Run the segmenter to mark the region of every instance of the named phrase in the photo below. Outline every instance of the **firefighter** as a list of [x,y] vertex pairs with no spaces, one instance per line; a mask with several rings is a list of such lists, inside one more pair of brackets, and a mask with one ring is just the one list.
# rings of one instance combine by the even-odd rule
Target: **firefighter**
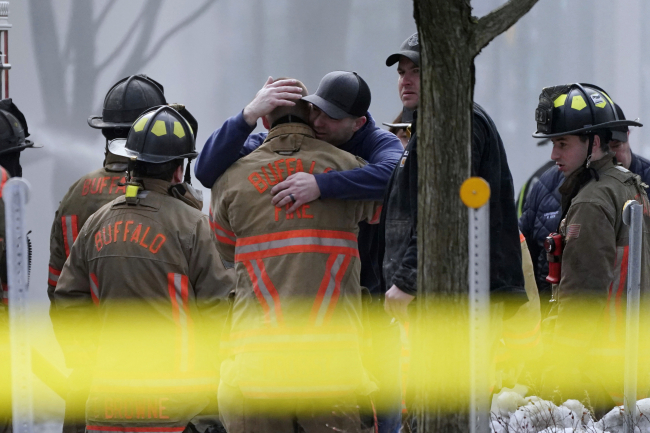
[[[554,305],[545,324],[553,325],[549,364],[553,367],[544,376],[544,393],[549,394],[559,388],[563,398],[583,398],[587,389],[592,406],[600,413],[622,403],[627,265],[628,259],[629,227],[622,222],[623,208],[627,200],[636,200],[644,206],[643,232],[647,234],[650,226],[650,210],[645,189],[639,177],[620,165],[616,165],[609,145],[613,131],[623,126],[643,126],[638,122],[620,119],[608,93],[594,85],[576,83],[543,88],[535,114],[538,129],[532,136],[536,138],[550,138],[553,144],[551,156],[566,179],[561,187],[562,214],[557,235],[549,239],[547,251],[554,254],[549,261],[562,266],[553,266],[548,278],[556,278],[559,283],[552,286]],[[650,239],[644,235],[642,246],[642,290],[649,288]],[[639,375],[640,387],[647,377]]]
[[0,100],[0,281],[1,285],[0,310],[0,433],[8,433],[12,430],[11,421],[11,412],[12,408],[10,395],[11,385],[8,326],[8,303],[7,276],[5,242],[5,226],[4,203],[2,199],[2,189],[9,177],[22,177],[22,168],[20,164],[20,153],[27,148],[37,148],[42,147],[25,138],[29,136],[28,128],[25,117],[10,98]]
[[[108,147],[109,140],[126,137],[133,122],[147,109],[166,103],[163,86],[145,75],[133,75],[118,81],[108,92],[104,100],[102,116],[91,116],[88,120],[89,126],[101,130],[106,142],[103,167],[84,175],[72,185],[61,201],[55,215],[51,230],[50,241],[50,255],[48,271],[48,285],[47,292],[51,302],[50,314],[54,324],[56,311],[53,301],[53,295],[60,273],[80,230],[88,218],[100,208],[125,193],[127,158],[111,153]],[[83,433],[85,428],[83,420],[84,406],[87,397],[88,371],[80,367],[71,373],[68,383],[68,394],[63,431],[67,433]]]
[[53,295],[58,313],[54,317],[68,338],[61,342],[68,345],[64,351],[68,368],[93,365],[93,378],[86,409],[86,428],[88,432],[111,431],[138,431],[181,432],[209,404],[211,394],[216,393],[215,346],[227,312],[227,297],[232,285],[232,279],[219,258],[209,220],[201,211],[201,198],[191,185],[183,182],[183,160],[196,157],[194,137],[191,126],[175,109],[161,105],[148,111],[136,120],[126,139],[111,140],[107,149],[113,154],[129,159],[131,179],[126,185],[126,192],[91,216],[80,231],[62,271]]
[[[546,279],[548,272],[548,263],[544,246],[544,242],[549,233],[556,231],[562,215],[561,195],[558,189],[565,178],[555,162],[551,160],[552,166],[546,170],[538,169],[536,182],[530,187],[525,203],[522,207],[522,213],[519,220],[520,229],[526,237],[532,255],[537,283],[542,301],[543,316],[546,317],[551,307],[551,285]],[[650,161],[635,153],[631,152],[629,141],[630,130],[627,126],[612,129],[612,139],[609,144],[610,150],[615,153],[617,162],[630,171],[640,176],[643,183],[650,184]],[[615,103],[615,106],[619,120],[626,120],[623,111],[619,105]],[[542,142],[551,141],[547,139]]]
[[[226,347],[229,357],[224,360],[218,400],[221,415],[228,433],[295,431],[312,432],[330,430],[353,432],[370,430],[373,425],[368,395],[377,388],[370,379],[361,361],[364,331],[362,316],[362,289],[359,283],[360,262],[357,243],[358,223],[364,219],[374,224],[378,217],[379,202],[325,199],[302,204],[292,213],[292,192],[278,208],[268,198],[274,184],[294,173],[310,173],[317,176],[324,172],[351,170],[362,167],[365,163],[349,153],[317,139],[309,123],[309,105],[301,99],[291,106],[278,107],[263,118],[264,125],[271,130],[261,146],[232,165],[217,181],[213,188],[211,206],[219,250],[224,260],[233,263],[238,278]],[[304,96],[308,92],[300,82],[296,81]]]

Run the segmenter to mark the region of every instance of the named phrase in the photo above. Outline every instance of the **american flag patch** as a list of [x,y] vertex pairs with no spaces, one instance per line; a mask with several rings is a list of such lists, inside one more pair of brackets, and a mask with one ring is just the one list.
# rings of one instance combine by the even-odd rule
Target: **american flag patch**
[[568,226],[567,233],[567,239],[572,238],[578,238],[579,236],[581,225],[579,224],[571,224]]

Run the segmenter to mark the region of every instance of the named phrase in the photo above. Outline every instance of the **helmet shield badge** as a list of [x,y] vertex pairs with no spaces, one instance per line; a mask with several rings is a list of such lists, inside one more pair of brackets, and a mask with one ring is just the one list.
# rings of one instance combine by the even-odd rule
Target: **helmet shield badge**
[[592,134],[596,131],[610,130],[615,127],[630,126],[642,126],[642,124],[636,121],[621,119],[617,116],[614,103],[604,90],[592,84],[580,83],[571,84],[544,88],[539,98],[539,103],[535,113],[535,120],[537,124],[537,130],[532,136],[536,138],[551,138],[566,135],[581,135]]
[[150,110],[141,115],[133,124],[126,139],[120,139],[112,140],[109,144],[109,151],[114,154],[126,157],[133,160],[157,164],[165,163],[177,159],[192,159],[196,157],[194,134],[188,122],[175,110],[168,106],[161,106]]

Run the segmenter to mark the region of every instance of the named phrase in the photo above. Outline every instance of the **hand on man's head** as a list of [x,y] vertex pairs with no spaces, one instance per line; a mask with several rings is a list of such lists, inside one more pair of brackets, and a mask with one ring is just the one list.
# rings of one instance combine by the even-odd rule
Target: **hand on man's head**
[[308,173],[301,172],[290,175],[286,180],[274,186],[271,191],[273,195],[272,204],[279,208],[287,205],[293,203],[286,213],[289,214],[295,211],[302,205],[315,200],[320,197],[320,191],[314,175]]
[[255,97],[244,109],[243,113],[244,119],[251,127],[255,125],[258,119],[269,114],[276,108],[282,106],[294,106],[296,101],[301,99],[303,89],[295,85],[297,81],[293,79],[289,79],[274,81],[273,77],[269,77],[263,87],[257,93]]

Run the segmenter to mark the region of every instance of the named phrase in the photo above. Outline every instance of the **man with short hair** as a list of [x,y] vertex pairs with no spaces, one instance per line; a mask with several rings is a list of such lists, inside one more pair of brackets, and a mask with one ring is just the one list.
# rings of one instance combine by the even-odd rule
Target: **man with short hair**
[[[490,287],[493,297],[503,295],[512,299],[521,299],[525,298],[524,279],[521,264],[521,252],[514,199],[514,188],[504,148],[495,124],[482,107],[474,102],[474,109],[471,171],[473,176],[483,177],[490,185]],[[411,137],[398,166],[394,170],[386,195],[380,226],[380,240],[386,243],[379,248],[383,261],[383,276],[386,292],[385,308],[389,314],[403,321],[407,316],[407,307],[414,298],[417,291],[416,279],[417,275],[417,113],[411,127]],[[415,33],[402,43],[399,51],[389,56],[386,61],[387,66],[398,64],[398,89],[405,111],[417,110],[419,104],[420,82],[420,48],[418,34]]]
[[147,111],[135,121],[126,139],[116,139],[109,143],[108,150],[114,155],[129,159],[130,180],[125,186],[125,193],[95,212],[85,223],[72,247],[53,294],[57,314],[51,318],[59,331],[67,366],[74,369],[81,367],[92,371],[92,384],[85,408],[85,428],[89,433],[145,431],[167,433],[192,431],[190,421],[208,407],[216,391],[218,341],[228,310],[227,297],[232,288],[232,277],[220,260],[210,222],[202,212],[202,199],[188,183],[183,183],[183,160],[196,157],[193,132],[188,122],[173,107],[161,106]]
[[[417,214],[418,208],[417,111],[420,93],[420,47],[418,34],[415,33],[405,40],[398,51],[390,55],[385,62],[388,67],[398,63],[398,91],[404,107],[403,118],[413,118],[410,128],[411,136],[400,161],[394,170],[386,192],[379,228],[380,232],[378,253],[382,267],[382,288],[385,292],[384,308],[387,314],[403,322],[408,321],[408,307],[417,295]],[[474,102],[473,113],[471,174],[484,178],[490,185],[490,290],[495,301],[506,301],[506,311],[509,316],[515,315],[515,308],[527,301],[522,264],[522,249],[519,239],[514,198],[514,188],[503,145],[495,124],[482,107]],[[387,361],[386,366],[399,361],[398,346],[384,348]],[[394,417],[386,421],[388,431],[396,431],[399,427],[399,417]],[[399,394],[399,383],[392,382],[393,401]],[[494,385],[499,386],[501,381],[497,378]],[[390,395],[385,395],[386,401],[390,401]]]
[[[360,221],[377,222],[379,201],[341,200],[329,198],[301,204],[296,208],[289,191],[275,206],[266,195],[284,174],[340,172],[362,168],[366,163],[350,154],[316,138],[315,132],[308,124],[310,109],[304,97],[293,105],[278,106],[263,118],[264,125],[271,130],[262,145],[236,162],[217,180],[212,190],[211,210],[220,253],[225,261],[233,263],[237,274],[237,282],[229,332],[224,345],[228,350],[228,358],[224,360],[218,400],[220,413],[228,433],[301,431],[306,433],[326,431],[371,432],[373,424],[369,394],[377,389],[362,363],[365,327],[359,273],[360,266],[357,236]],[[293,81],[305,97],[308,92],[300,82]]]

